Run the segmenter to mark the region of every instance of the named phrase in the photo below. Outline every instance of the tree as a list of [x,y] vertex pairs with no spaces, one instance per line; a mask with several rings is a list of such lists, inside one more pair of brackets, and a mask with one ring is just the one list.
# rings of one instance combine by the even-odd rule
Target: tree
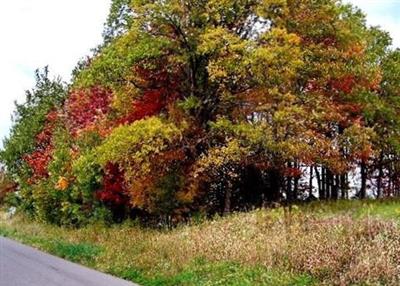
[[[38,100],[17,109],[18,118],[2,157],[10,170],[26,170],[20,181],[32,196],[25,196],[25,202],[40,207],[41,218],[60,217],[54,222],[79,224],[85,219],[96,216],[97,210],[112,212],[118,221],[132,212],[169,222],[184,218],[194,211],[225,214],[235,210],[245,210],[278,202],[291,203],[314,195],[313,174],[318,182],[318,198],[325,199],[349,198],[350,194],[349,172],[360,171],[360,187],[358,194],[362,199],[370,195],[369,186],[375,185],[377,195],[394,194],[400,183],[399,152],[398,80],[399,52],[390,50],[390,36],[375,27],[367,27],[365,17],[360,10],[339,1],[284,0],[130,1],[114,0],[112,4],[104,35],[106,43],[77,68],[67,95],[51,95],[51,105]],[[32,94],[39,98],[41,88]],[[18,158],[23,169],[15,165]],[[30,109],[41,114],[30,115]]]
[[113,39],[127,31],[132,21],[132,11],[130,5],[131,0],[113,0],[111,6],[108,18],[107,19],[103,33],[103,36],[105,43],[109,43]]
[[0,205],[4,203],[4,201],[7,196],[8,195],[16,190],[16,186],[14,182],[9,177],[4,169],[0,169]]
[[[42,70],[36,70],[36,85],[34,89],[26,92],[26,101],[21,104],[16,104],[16,110],[13,117],[13,126],[11,130],[10,135],[4,142],[4,147],[0,155],[1,160],[7,168],[7,172],[14,176],[17,181],[23,177],[29,176],[29,171],[24,159],[27,155],[35,151],[37,147],[37,137],[43,137],[47,131],[45,126],[50,113],[61,107],[66,97],[66,88],[59,78],[53,80],[49,79],[49,71],[47,67]],[[42,131],[43,136],[39,136]]]

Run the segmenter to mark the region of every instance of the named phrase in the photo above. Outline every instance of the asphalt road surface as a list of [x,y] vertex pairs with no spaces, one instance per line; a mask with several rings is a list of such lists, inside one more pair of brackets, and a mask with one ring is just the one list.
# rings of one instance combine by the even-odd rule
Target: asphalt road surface
[[47,254],[5,238],[0,237],[0,286],[134,286],[134,284],[87,268],[64,260]]

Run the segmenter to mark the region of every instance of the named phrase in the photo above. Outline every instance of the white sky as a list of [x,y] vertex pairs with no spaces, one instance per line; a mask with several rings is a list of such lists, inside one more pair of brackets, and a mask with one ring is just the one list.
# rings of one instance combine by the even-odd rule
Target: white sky
[[[100,44],[102,39],[101,35],[108,12],[111,0],[0,0],[0,140],[8,134],[11,122],[10,116],[14,108],[14,100],[22,101],[24,97],[24,91],[31,88],[34,83],[34,70],[39,67],[49,66],[53,75],[61,75],[64,80],[69,80],[71,72],[79,59],[89,54],[90,50]],[[400,0],[345,0],[358,6],[368,14],[368,24],[379,25],[391,32],[395,46],[400,47]]]
[[22,101],[25,96],[24,91],[31,88],[34,84],[34,70],[49,65],[51,73],[55,75],[61,75],[64,80],[69,80],[70,75],[78,60],[89,54],[91,49],[101,43],[102,39],[103,24],[106,20],[111,0],[0,0],[0,142],[8,133],[11,122],[10,117],[13,110],[15,100]]

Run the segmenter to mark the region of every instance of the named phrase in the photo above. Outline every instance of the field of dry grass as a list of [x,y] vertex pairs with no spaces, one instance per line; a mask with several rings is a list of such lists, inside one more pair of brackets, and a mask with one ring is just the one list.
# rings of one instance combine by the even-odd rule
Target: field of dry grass
[[159,230],[145,229],[132,223],[111,227],[97,225],[77,230],[60,228],[30,221],[20,216],[0,220],[0,234],[11,237],[44,250],[76,262],[146,285],[361,285],[400,285],[400,202],[395,201],[367,202],[354,201],[323,204],[316,203],[305,206],[295,207],[290,213],[282,208],[271,210],[257,210],[249,213],[235,214],[227,217],[179,227],[173,230]]

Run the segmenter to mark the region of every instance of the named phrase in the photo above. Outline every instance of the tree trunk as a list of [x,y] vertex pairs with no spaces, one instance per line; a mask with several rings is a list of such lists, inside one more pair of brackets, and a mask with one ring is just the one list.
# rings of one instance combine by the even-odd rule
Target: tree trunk
[[365,162],[363,161],[362,161],[360,166],[361,178],[361,183],[360,194],[360,199],[365,199],[366,197],[366,191],[367,173],[367,167]]
[[348,199],[348,186],[347,177],[347,173],[340,175],[340,181],[341,197],[343,199]]
[[227,215],[231,213],[231,205],[232,191],[232,187],[230,183],[228,183],[228,187],[226,188],[224,204],[224,215]]
[[[298,192],[299,180],[299,176],[295,175],[297,176],[294,179],[294,184],[292,200],[297,201],[298,197]],[[299,168],[299,164],[296,162],[294,165],[294,166],[297,170]]]
[[[292,184],[292,178],[291,176],[287,176],[286,189],[286,197],[289,203],[293,201]],[[292,168],[292,166],[290,162],[287,165],[288,168]]]
[[315,167],[315,169],[318,185],[319,195],[319,199],[322,200],[326,197],[324,197],[323,182],[323,178],[322,178],[320,173],[318,167]]
[[378,173],[377,182],[377,197],[378,199],[381,198],[382,194],[382,179],[384,174],[383,173],[383,165],[382,167],[383,161],[383,153],[381,152],[380,156],[378,169],[379,169]]
[[338,200],[339,195],[339,191],[340,179],[339,175],[334,175],[333,178],[334,183],[332,191],[332,199],[337,200]]
[[287,177],[287,181],[286,192],[288,201],[291,202],[293,201],[292,183],[292,179],[291,177]]
[[311,198],[313,194],[313,168],[311,165],[310,169],[309,182],[309,198]]
[[280,197],[281,190],[282,184],[282,177],[280,172],[276,169],[273,169],[268,172],[269,184],[269,189],[265,195],[267,202],[275,202],[279,201]]
[[326,188],[327,184],[326,179],[326,171],[325,167],[323,167],[321,168],[322,186],[322,194],[321,199],[325,200],[326,198],[327,200],[327,192]]
[[332,195],[333,176],[332,172],[328,169],[327,168],[325,172],[326,174],[326,197],[327,199],[331,199]]
[[389,170],[388,179],[389,179],[388,182],[388,189],[390,197],[392,194],[393,196],[392,189],[392,165],[390,162],[389,167],[388,172]]

